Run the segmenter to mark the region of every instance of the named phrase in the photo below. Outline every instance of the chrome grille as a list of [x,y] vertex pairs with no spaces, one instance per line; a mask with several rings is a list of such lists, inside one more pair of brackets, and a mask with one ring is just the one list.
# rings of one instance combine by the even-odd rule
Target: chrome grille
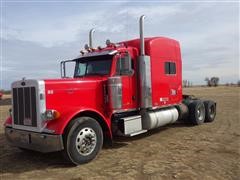
[[13,96],[13,114],[14,124],[17,125],[22,125],[26,126],[37,127],[37,115],[36,96],[36,88],[34,87],[21,87],[17,88],[13,88],[12,90]]

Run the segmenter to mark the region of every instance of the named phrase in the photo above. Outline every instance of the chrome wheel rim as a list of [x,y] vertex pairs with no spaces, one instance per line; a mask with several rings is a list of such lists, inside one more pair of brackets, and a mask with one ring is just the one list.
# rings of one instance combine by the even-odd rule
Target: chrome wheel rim
[[197,115],[199,120],[202,121],[204,120],[204,106],[199,106],[197,109]]
[[78,153],[82,155],[83,156],[87,156],[93,152],[96,146],[97,140],[95,131],[91,128],[90,127],[86,127],[82,129],[81,129],[78,134],[76,138],[76,143],[75,143]]
[[215,106],[213,104],[209,109],[209,113],[211,118],[214,118],[215,114]]

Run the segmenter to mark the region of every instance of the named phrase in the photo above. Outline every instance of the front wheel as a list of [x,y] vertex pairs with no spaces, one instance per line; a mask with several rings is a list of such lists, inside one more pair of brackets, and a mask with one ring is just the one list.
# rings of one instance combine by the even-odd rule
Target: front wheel
[[101,127],[98,122],[94,119],[90,117],[81,117],[76,119],[75,119],[71,126],[70,125],[69,130],[66,134],[64,138],[64,156],[71,162],[76,165],[86,163],[94,159],[102,148],[103,140],[103,135]]

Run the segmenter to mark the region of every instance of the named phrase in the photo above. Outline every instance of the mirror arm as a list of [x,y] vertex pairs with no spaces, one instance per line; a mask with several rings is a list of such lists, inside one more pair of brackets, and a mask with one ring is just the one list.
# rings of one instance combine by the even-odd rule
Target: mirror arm
[[65,78],[66,76],[66,70],[65,61],[63,64],[63,74]]
[[60,66],[60,70],[61,78],[63,78],[63,61],[61,61]]
[[65,78],[66,76],[66,64],[65,66],[66,62],[72,62],[76,60],[64,60],[66,61],[61,61],[60,64],[60,68],[61,78]]

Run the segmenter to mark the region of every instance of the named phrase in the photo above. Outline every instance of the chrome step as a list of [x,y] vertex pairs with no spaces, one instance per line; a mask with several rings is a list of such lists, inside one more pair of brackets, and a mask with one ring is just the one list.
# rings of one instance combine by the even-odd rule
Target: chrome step
[[146,130],[140,130],[142,131],[138,131],[124,136],[130,136],[130,137],[134,136],[145,133],[148,131]]

